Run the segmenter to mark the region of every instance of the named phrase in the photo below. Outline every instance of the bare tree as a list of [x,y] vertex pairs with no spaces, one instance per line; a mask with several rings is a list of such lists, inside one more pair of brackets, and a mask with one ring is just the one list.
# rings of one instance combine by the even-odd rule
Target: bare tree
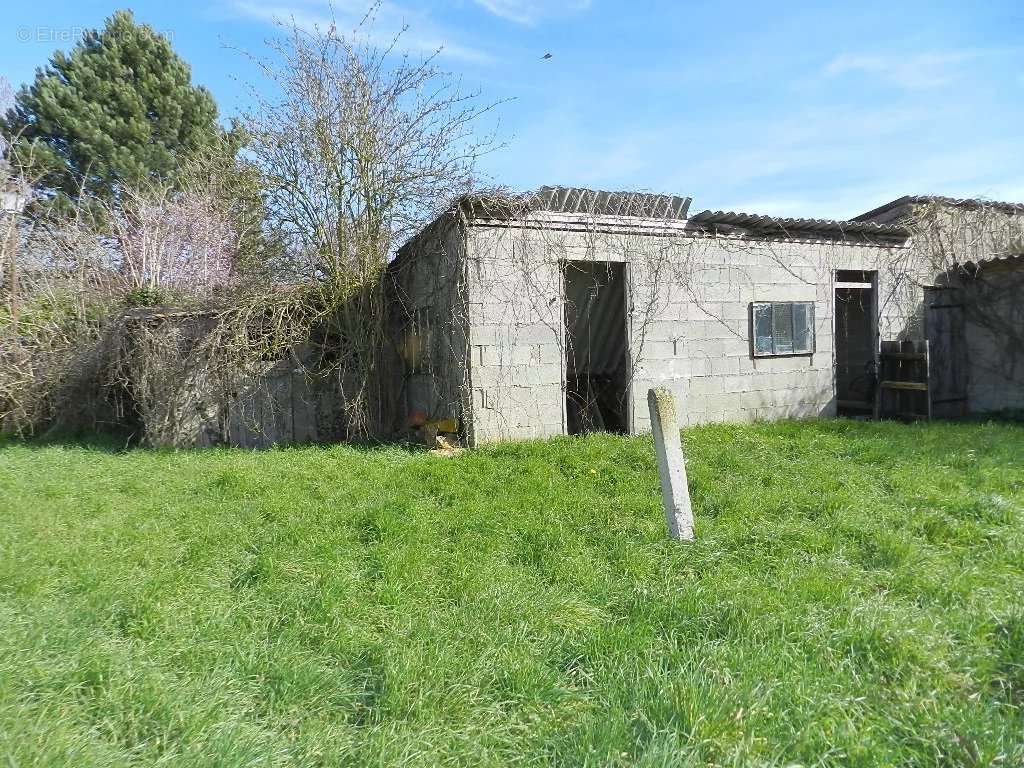
[[376,5],[350,37],[340,33],[334,25],[326,30],[286,26],[287,37],[272,45],[273,57],[260,63],[279,91],[279,99],[263,99],[245,121],[253,158],[264,174],[270,220],[286,239],[286,272],[299,281],[308,283],[310,300],[317,308],[328,335],[338,340],[338,354],[325,370],[337,377],[346,406],[346,432],[351,436],[369,433],[378,425],[379,403],[375,390],[385,339],[386,308],[381,276],[396,249],[454,198],[474,188],[476,159],[494,146],[493,137],[474,133],[480,118],[494,107],[474,93],[463,93],[454,79],[438,67],[434,56],[416,60],[397,53],[401,34],[386,48],[368,42]]

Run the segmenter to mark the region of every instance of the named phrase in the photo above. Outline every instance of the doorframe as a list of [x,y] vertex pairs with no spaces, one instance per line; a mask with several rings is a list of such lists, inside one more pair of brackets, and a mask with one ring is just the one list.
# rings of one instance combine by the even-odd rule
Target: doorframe
[[634,315],[632,281],[633,271],[631,262],[623,261],[622,280],[625,343],[624,348],[626,371],[626,383],[623,406],[625,418],[626,435],[635,435],[635,422],[633,389],[634,385],[634,367],[632,353],[633,313]]
[[561,392],[562,434],[568,436],[568,415],[567,398],[569,333],[566,321],[567,292],[566,285],[566,273],[569,266],[574,263],[594,266],[622,265],[621,275],[625,364],[627,369],[622,408],[625,425],[624,434],[629,435],[635,434],[635,418],[633,407],[634,366],[632,356],[632,323],[633,315],[632,266],[629,261],[563,258],[558,260],[560,301],[560,311],[559,335],[561,342]]
[[560,351],[561,387],[560,403],[561,413],[561,432],[563,436],[568,436],[567,394],[568,390],[568,330],[566,320],[567,301],[566,280],[566,275],[569,259],[559,259],[558,266],[559,310],[558,334]]
[[[839,416],[838,367],[838,348],[839,344],[837,291],[846,288],[869,290],[871,294],[868,310],[870,324],[868,332],[872,347],[872,357],[876,378],[880,363],[881,343],[879,309],[879,271],[866,269],[841,269],[837,268],[832,270],[831,277],[832,333],[832,365],[833,371],[832,382],[833,396],[836,406],[836,416]],[[870,276],[870,281],[841,282],[838,278],[839,272],[859,272]],[[877,400],[877,380],[875,398]]]

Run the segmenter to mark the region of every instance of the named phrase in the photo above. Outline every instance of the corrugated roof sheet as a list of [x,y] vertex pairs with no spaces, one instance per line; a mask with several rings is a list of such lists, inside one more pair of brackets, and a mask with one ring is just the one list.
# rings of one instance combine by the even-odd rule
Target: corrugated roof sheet
[[537,211],[594,216],[629,217],[669,220],[686,220],[691,199],[687,197],[641,192],[596,190],[579,187],[545,186],[531,192],[516,194],[487,194],[466,196],[459,201],[470,213],[487,218],[507,219],[521,215],[526,212]]
[[620,191],[614,192],[575,187],[546,186],[538,189],[533,197],[543,210],[566,213],[584,213],[594,215],[627,216],[681,220],[686,218],[692,198],[687,197],[641,192]]
[[728,211],[717,211],[705,210],[691,217],[691,222],[707,225],[716,225],[743,230],[755,235],[791,238],[801,238],[809,236],[820,236],[828,238],[869,237],[903,240],[909,235],[907,229],[900,225],[838,220],[776,217],[772,216]]
[[745,213],[705,210],[693,216],[687,215],[692,198],[641,192],[612,192],[576,187],[547,186],[530,193],[515,195],[503,194],[468,196],[461,201],[470,214],[484,218],[509,219],[531,211],[616,217],[633,217],[654,220],[688,222],[741,229],[752,235],[788,238],[838,238],[871,236],[890,239],[905,239],[909,234],[904,227],[897,225],[819,219],[787,218]]
[[851,221],[869,221],[882,217],[887,213],[901,207],[932,203],[937,203],[954,207],[989,207],[1012,214],[1024,214],[1024,203],[986,200],[981,198],[958,198],[936,195],[907,195],[889,202],[869,211],[852,218]]
[[1024,267],[1024,253],[1019,254],[1011,254],[996,256],[986,259],[979,260],[978,262],[968,262],[965,266],[981,267],[988,266]]

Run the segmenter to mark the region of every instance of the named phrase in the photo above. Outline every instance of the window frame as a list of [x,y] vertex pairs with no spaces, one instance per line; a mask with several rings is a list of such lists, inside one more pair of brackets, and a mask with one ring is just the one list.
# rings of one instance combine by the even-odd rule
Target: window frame
[[[750,351],[752,359],[763,359],[793,357],[808,357],[816,354],[815,301],[756,301],[749,304]],[[809,350],[776,352],[775,331],[775,320],[776,308],[780,306],[788,307],[790,314],[790,337],[795,348],[796,338],[796,330],[795,319],[797,315],[795,308],[799,306],[807,307],[807,326],[810,336]],[[760,352],[758,348],[757,315],[759,307],[771,307],[771,313],[769,321],[772,329],[772,350],[768,352]]]

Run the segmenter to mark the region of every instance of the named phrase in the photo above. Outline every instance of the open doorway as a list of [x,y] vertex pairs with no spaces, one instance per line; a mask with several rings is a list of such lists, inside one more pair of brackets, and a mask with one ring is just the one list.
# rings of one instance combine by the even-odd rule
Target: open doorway
[[628,355],[624,264],[568,261],[564,266],[566,345],[566,402],[568,434],[582,434],[593,431],[628,432],[628,406],[629,359]]
[[837,270],[835,284],[835,320],[836,396],[839,416],[869,417],[873,411],[877,383],[876,364],[877,305],[876,300],[877,273],[873,271]]

